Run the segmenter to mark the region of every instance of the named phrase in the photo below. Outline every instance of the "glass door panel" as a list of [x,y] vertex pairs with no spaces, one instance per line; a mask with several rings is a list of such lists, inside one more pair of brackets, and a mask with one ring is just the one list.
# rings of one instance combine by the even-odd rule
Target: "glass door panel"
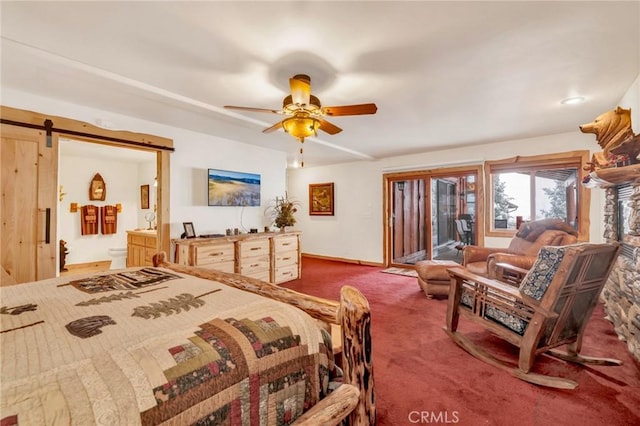
[[447,260],[462,261],[461,248],[463,244],[474,244],[476,240],[477,192],[478,172],[474,171],[447,173],[426,173],[389,179],[389,189],[387,202],[390,224],[387,235],[388,241],[386,259],[386,264],[399,266],[412,265],[421,260]]

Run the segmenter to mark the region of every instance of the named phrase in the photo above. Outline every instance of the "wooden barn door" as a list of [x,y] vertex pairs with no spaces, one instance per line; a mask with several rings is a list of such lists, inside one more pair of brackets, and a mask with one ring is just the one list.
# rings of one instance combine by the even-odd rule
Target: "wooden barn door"
[[1,137],[0,154],[1,173],[0,180],[2,195],[0,210],[0,260],[3,268],[17,283],[21,283],[55,277],[57,269],[56,264],[57,243],[56,226],[56,205],[58,140],[55,134],[47,138],[45,131],[2,124],[0,130]]

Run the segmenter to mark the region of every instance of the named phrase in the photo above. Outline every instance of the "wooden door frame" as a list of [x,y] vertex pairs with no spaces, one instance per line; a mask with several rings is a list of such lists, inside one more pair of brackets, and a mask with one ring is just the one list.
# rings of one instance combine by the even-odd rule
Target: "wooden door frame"
[[[174,151],[172,139],[147,134],[124,131],[117,131],[101,128],[88,123],[73,119],[3,106],[0,106],[0,122],[7,124],[44,130],[53,137],[57,138],[61,136],[81,142],[94,143],[116,147],[142,150],[156,153],[156,163],[158,183],[157,190],[157,210],[156,214],[157,226],[157,250],[169,254],[171,248],[170,225],[170,154]],[[57,183],[57,172],[53,180]]]
[[[431,217],[431,179],[439,177],[449,177],[466,174],[475,173],[476,177],[476,220],[478,224],[485,222],[485,210],[484,205],[480,200],[484,200],[483,168],[482,164],[474,165],[417,170],[398,172],[392,172],[383,174],[382,190],[383,196],[383,260],[385,267],[393,266],[404,267],[409,267],[406,265],[394,264],[392,257],[392,217],[391,213],[393,196],[393,182],[401,180],[418,179],[427,179],[428,197],[426,201],[426,209],[427,217]],[[476,244],[484,246],[484,226],[478,226],[476,230]],[[431,225],[429,224],[426,232],[429,249],[432,246]]]

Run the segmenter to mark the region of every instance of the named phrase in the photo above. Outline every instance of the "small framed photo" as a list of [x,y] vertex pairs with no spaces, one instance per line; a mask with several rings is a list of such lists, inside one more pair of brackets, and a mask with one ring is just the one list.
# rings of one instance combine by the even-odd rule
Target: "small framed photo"
[[310,184],[309,187],[309,215],[325,215],[334,216],[334,182],[330,183]]
[[140,189],[141,203],[141,209],[149,209],[149,195],[150,185],[146,184],[148,185],[141,185]]
[[184,231],[184,238],[195,238],[196,236],[193,223],[191,222],[183,222]]

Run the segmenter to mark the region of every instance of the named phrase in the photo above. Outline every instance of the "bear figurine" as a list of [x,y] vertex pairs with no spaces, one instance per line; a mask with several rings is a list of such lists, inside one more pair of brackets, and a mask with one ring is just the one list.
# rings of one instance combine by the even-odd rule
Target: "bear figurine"
[[602,168],[614,167],[619,163],[628,164],[634,164],[638,163],[637,157],[640,152],[640,139],[638,135],[634,136],[631,126],[631,110],[618,107],[615,109],[604,113],[600,115],[592,122],[578,126],[583,133],[592,133],[596,135],[596,139],[603,151],[594,153],[591,161],[585,169],[592,171]]

